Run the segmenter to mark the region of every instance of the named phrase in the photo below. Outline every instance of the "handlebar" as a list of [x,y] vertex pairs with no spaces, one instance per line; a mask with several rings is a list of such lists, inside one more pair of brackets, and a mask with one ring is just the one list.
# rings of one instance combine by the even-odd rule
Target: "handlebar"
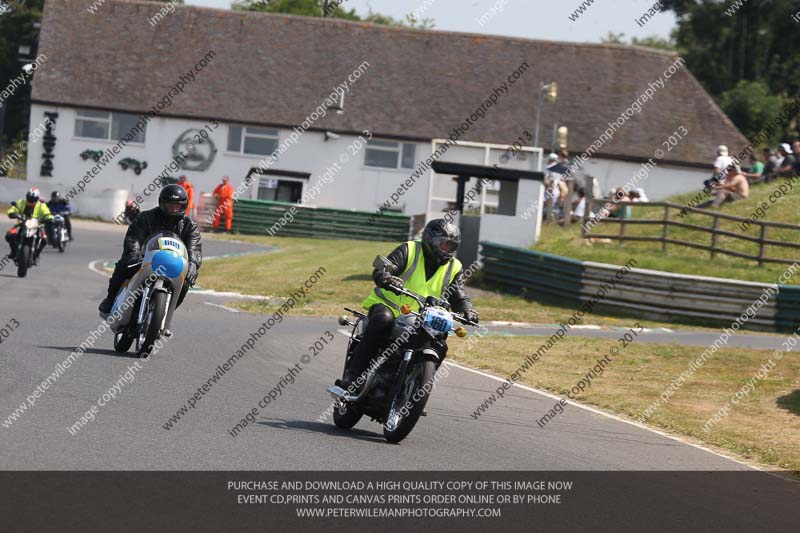
[[[389,289],[395,292],[409,297],[415,300],[420,306],[431,305],[443,307],[447,308],[449,311],[449,305],[445,302],[442,301],[437,298],[430,296],[425,298],[404,288],[393,286]],[[462,324],[477,327],[480,325],[469,320],[457,313],[451,312],[451,313],[456,320]]]

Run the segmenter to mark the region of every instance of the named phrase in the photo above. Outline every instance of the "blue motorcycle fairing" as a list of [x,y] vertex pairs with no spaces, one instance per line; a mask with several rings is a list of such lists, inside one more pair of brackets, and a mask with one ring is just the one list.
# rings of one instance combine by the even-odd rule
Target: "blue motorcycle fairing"
[[168,278],[176,278],[182,274],[184,267],[184,261],[182,255],[179,254],[172,250],[166,249],[162,249],[154,254],[152,258],[152,267],[153,271],[161,273]]

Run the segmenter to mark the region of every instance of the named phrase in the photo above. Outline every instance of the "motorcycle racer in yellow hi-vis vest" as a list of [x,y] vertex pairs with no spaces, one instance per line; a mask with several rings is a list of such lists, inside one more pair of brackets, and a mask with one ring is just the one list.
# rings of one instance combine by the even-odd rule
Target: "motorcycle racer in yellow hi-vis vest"
[[363,302],[363,307],[368,310],[368,321],[363,337],[354,352],[348,371],[340,382],[343,388],[349,387],[357,377],[367,370],[373,358],[377,355],[389,336],[394,321],[400,314],[401,305],[409,304],[414,312],[420,308],[418,302],[407,296],[396,294],[393,288],[404,288],[423,297],[432,296],[448,301],[452,311],[463,314],[468,320],[478,323],[478,315],[465,291],[461,262],[455,258],[460,242],[460,232],[457,226],[442,219],[435,219],[426,224],[421,241],[410,241],[399,245],[388,257],[390,264],[388,269],[377,268],[372,272],[376,288]]

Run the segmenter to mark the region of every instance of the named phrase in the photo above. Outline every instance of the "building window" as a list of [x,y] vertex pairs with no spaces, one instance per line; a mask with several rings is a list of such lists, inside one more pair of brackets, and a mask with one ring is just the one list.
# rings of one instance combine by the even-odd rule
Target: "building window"
[[270,155],[278,148],[278,130],[265,128],[238,126],[229,126],[228,133],[228,151],[233,152],[256,155]]
[[[126,138],[135,128],[140,119],[137,115],[102,111],[84,110],[79,110],[76,117],[74,133],[76,137],[117,141]],[[144,143],[146,126],[143,130],[137,131],[130,141],[136,143]]]
[[258,200],[263,200],[294,203],[298,203],[302,197],[303,183],[298,181],[286,180],[271,178],[263,178],[259,179]]
[[390,168],[392,169],[403,168],[409,169],[414,167],[415,157],[415,143],[402,143],[393,141],[371,140],[367,144],[364,163],[367,167]]

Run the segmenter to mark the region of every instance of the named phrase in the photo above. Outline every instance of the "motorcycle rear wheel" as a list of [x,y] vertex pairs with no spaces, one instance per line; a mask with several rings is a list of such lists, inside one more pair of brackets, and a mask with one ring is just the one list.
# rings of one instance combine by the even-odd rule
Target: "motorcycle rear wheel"
[[[430,395],[431,384],[437,367],[433,361],[427,360],[421,363],[421,368],[415,375],[413,386],[405,382],[392,402],[383,431],[385,439],[391,443],[398,443],[408,436],[415,426],[423,411]],[[400,417],[395,426],[391,428],[390,419],[397,411],[402,410],[406,405],[410,405],[407,415]],[[406,375],[405,380],[411,379],[412,375]]]
[[333,414],[334,425],[342,429],[350,429],[356,425],[364,414],[355,406],[347,403],[339,402],[335,408]]

